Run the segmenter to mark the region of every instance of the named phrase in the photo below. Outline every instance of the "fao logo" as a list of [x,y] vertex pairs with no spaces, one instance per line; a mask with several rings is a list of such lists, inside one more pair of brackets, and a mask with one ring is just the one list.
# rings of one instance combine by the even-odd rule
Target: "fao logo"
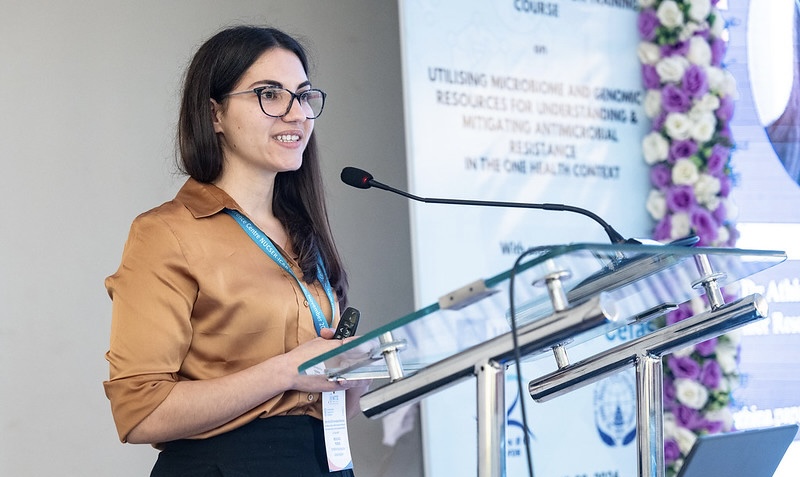
[[636,398],[633,372],[625,372],[616,374],[599,382],[595,387],[594,396],[594,412],[596,428],[602,441],[609,447],[624,446],[632,442],[636,436]]

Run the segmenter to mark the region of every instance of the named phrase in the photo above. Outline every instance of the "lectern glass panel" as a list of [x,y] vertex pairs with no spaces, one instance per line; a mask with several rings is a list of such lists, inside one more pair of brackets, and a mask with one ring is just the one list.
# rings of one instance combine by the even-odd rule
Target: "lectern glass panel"
[[[550,339],[538,340],[534,348],[525,349],[523,354],[528,357],[540,355],[558,344],[569,346],[631,323],[647,321],[665,313],[691,298],[707,293],[707,283],[720,288],[775,265],[787,258],[783,252],[773,251],[630,244],[613,245],[595,244],[572,244],[532,248],[515,267],[487,279],[475,280],[462,288],[442,296],[439,301],[400,318],[301,365],[300,373],[323,372],[330,376],[351,379],[369,379],[389,377],[384,353],[397,350],[403,376],[409,376],[430,365],[451,358],[486,342],[501,338],[511,330],[512,311],[518,330],[545,325],[553,332]],[[559,328],[559,311],[577,308],[587,306],[586,316],[564,321],[563,329]],[[491,357],[499,362],[511,360],[509,355]]]

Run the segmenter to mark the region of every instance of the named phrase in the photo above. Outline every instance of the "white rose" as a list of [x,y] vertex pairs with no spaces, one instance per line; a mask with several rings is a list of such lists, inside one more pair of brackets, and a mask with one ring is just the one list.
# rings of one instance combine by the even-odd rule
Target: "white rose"
[[710,32],[712,36],[716,38],[720,38],[724,32],[725,26],[725,22],[722,18],[718,12],[714,17],[713,21],[710,26]]
[[687,115],[680,113],[669,113],[665,119],[664,126],[666,132],[669,137],[676,140],[688,139],[690,136],[692,122]]
[[648,8],[653,6],[655,2],[655,0],[639,0],[639,6],[642,8]]
[[738,99],[738,92],[736,86],[736,81],[734,76],[728,70],[723,70],[723,82],[721,91],[723,92],[723,95],[729,95],[734,99]]
[[651,89],[646,92],[644,100],[644,106],[645,114],[650,118],[654,118],[659,115],[661,111],[662,95],[660,90],[655,89]]
[[662,82],[666,82],[679,83],[682,79],[686,70],[689,65],[689,61],[682,56],[671,56],[659,60],[655,65],[656,70]]
[[672,180],[675,185],[693,185],[699,178],[699,170],[696,164],[688,158],[684,158],[676,161],[672,170]]
[[637,54],[641,63],[649,65],[654,65],[660,60],[661,56],[661,52],[660,48],[656,44],[648,42],[640,42],[637,48]]
[[717,231],[716,246],[720,246],[727,243],[730,238],[730,234],[728,228],[724,226],[720,226]]
[[652,189],[649,193],[646,203],[646,209],[650,214],[653,219],[657,221],[662,219],[665,216],[667,209],[666,199],[664,194],[658,190]]
[[669,413],[665,413],[663,416],[663,430],[665,438],[675,438],[676,434],[677,425],[676,418],[673,414]]
[[726,407],[718,410],[710,411],[703,416],[710,421],[721,422],[723,427],[722,430],[725,431],[730,431],[733,427],[734,421],[733,417],[733,413],[730,408]]
[[711,66],[706,69],[706,74],[710,91],[720,96],[730,95],[734,100],[739,96],[736,88],[736,82],[731,73],[718,67]]
[[705,20],[711,12],[711,2],[708,0],[689,0],[689,18],[698,22],[701,22]]
[[670,223],[671,227],[670,234],[670,238],[674,240],[676,239],[685,237],[689,235],[691,222],[688,214],[681,212],[672,215]]
[[642,146],[645,162],[651,165],[667,159],[669,151],[669,143],[659,132],[652,132],[643,137]]
[[693,37],[697,31],[704,30],[702,29],[706,28],[701,25],[694,22],[690,22],[685,25],[681,30],[679,36],[680,41],[686,41]]
[[709,0],[689,0],[689,10],[688,14],[690,18],[698,22],[704,21],[709,15],[711,11],[711,4]]
[[694,351],[694,345],[686,347],[685,347],[678,350],[672,353],[673,356],[678,357],[689,357]]
[[728,332],[723,336],[728,344],[736,349],[741,343],[743,332],[743,328],[738,328]]
[[675,380],[676,397],[679,402],[690,408],[698,410],[704,407],[708,400],[709,394],[707,389],[701,384],[691,379],[680,378]]
[[693,447],[695,442],[697,438],[696,434],[690,430],[683,427],[678,426],[676,429],[675,439],[679,447],[682,454],[687,455]]
[[716,129],[717,121],[715,116],[711,113],[704,113],[692,119],[690,130],[690,137],[699,143],[707,142],[711,140]]
[[718,96],[709,93],[705,93],[700,99],[696,101],[691,110],[689,114],[692,115],[706,113],[712,113],[716,111],[720,105],[720,101]]
[[699,36],[693,36],[689,42],[689,48],[686,57],[691,63],[702,66],[708,66],[711,64],[712,54],[710,45],[705,39]]
[[684,15],[675,1],[671,0],[666,0],[661,3],[656,12],[658,18],[662,25],[668,28],[674,28],[683,25],[684,21]]
[[[709,174],[703,173],[694,184],[694,192],[700,202],[705,204],[706,201],[700,199],[705,199],[709,197],[715,197],[721,191],[721,184],[719,179]],[[708,206],[708,209],[712,211],[716,209],[719,204],[712,208]]]
[[724,72],[721,68],[714,66],[709,66],[705,70],[709,88],[710,91],[720,96],[722,95],[720,93],[723,88],[724,84]]
[[714,195],[710,196],[705,196],[701,198],[698,198],[698,201],[705,206],[708,210],[712,211],[716,209],[720,204],[721,200],[718,196]]
[[732,374],[736,372],[738,368],[737,356],[738,354],[738,346],[732,344],[727,342],[721,342],[716,349],[716,358],[724,374]]
[[705,302],[702,298],[698,297],[693,297],[690,301],[692,312],[693,315],[697,315],[706,311],[708,308]]

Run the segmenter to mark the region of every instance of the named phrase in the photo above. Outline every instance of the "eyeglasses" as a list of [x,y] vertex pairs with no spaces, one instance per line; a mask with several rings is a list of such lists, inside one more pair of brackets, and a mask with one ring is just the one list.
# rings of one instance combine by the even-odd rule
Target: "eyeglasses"
[[315,119],[321,115],[325,101],[326,93],[318,89],[310,89],[299,93],[295,93],[286,89],[273,86],[265,86],[246,91],[236,92],[226,94],[225,96],[230,96],[246,94],[256,94],[258,98],[261,109],[265,115],[272,117],[278,118],[286,116],[291,110],[294,100],[296,99],[307,119]]

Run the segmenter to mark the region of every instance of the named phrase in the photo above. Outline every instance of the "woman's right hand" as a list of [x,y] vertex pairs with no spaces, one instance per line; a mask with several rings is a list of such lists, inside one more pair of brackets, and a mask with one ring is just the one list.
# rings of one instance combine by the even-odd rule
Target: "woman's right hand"
[[301,374],[298,370],[299,366],[312,359],[339,347],[355,338],[349,338],[342,340],[332,340],[333,329],[322,329],[321,336],[306,342],[277,358],[283,360],[284,368],[286,372],[287,390],[295,390],[305,392],[321,392],[345,390],[363,385],[356,381],[348,381],[344,380],[334,381],[329,380],[325,374]]

